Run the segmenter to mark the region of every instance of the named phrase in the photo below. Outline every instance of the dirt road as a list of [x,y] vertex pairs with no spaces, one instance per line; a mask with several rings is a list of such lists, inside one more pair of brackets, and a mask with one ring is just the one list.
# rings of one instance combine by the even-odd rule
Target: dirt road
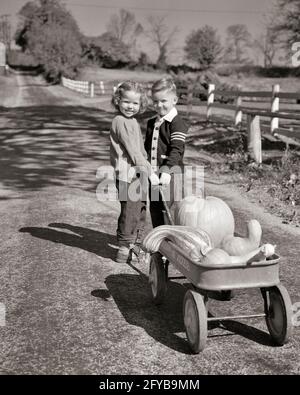
[[[158,308],[151,303],[148,282],[148,267],[140,265],[136,268],[112,261],[116,249],[115,230],[119,207],[117,202],[97,201],[95,191],[100,180],[95,177],[98,167],[108,164],[108,131],[112,113],[98,109],[95,101],[85,100],[61,87],[49,87],[38,77],[16,75],[12,77],[11,90],[1,97],[0,140],[0,208],[1,221],[0,236],[0,303],[5,309],[5,323],[2,316],[0,351],[0,373],[5,374],[276,374],[300,374],[300,327],[294,327],[294,333],[289,343],[282,347],[274,347],[271,343],[264,321],[253,320],[227,324],[227,330],[219,327],[210,328],[206,350],[197,356],[191,354],[185,338],[182,314],[182,299],[188,284],[184,281],[170,281],[166,302]],[[206,185],[208,193],[225,198],[234,211],[238,229],[242,229],[247,219],[256,218],[262,223],[264,240],[276,244],[281,257],[281,281],[287,287],[293,303],[300,302],[299,287],[299,231],[281,223],[239,195],[233,186],[220,184],[217,180],[208,179]],[[234,314],[263,311],[262,298],[257,290],[240,290],[231,302],[212,301],[212,309],[217,313]],[[187,149],[187,159],[195,160],[195,151]]]

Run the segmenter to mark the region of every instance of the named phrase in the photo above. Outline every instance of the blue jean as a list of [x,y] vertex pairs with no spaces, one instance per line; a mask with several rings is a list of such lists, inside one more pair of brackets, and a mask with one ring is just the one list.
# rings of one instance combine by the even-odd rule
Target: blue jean
[[142,193],[140,198],[134,201],[129,197],[131,197],[129,193],[131,183],[123,182],[125,181],[116,180],[116,185],[119,195],[119,199],[121,207],[121,211],[118,220],[117,235],[117,239],[120,246],[128,246],[133,243],[140,243],[144,229],[146,220],[146,197]]

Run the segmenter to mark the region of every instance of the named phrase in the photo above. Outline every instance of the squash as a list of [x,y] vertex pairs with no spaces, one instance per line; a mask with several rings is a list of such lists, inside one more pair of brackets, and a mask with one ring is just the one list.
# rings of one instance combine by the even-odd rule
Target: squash
[[212,247],[210,237],[205,231],[185,226],[161,225],[150,231],[143,240],[143,248],[148,252],[153,253],[159,251],[161,242],[165,240],[169,240],[179,247],[182,252],[189,256],[191,260],[197,261],[201,260]]
[[259,247],[261,240],[262,233],[262,229],[260,224],[257,220],[253,219],[248,222],[247,226],[248,230],[248,234],[246,238],[231,236],[233,235],[224,236],[226,237],[222,240],[221,247],[230,255],[236,256],[245,254]]
[[276,245],[266,244],[249,252],[238,256],[230,256],[227,252],[220,248],[215,248],[209,251],[206,255],[200,262],[208,265],[211,266],[218,264],[224,265],[228,264],[235,265],[242,265],[247,263],[256,262],[264,260],[268,257],[272,256],[274,254]]
[[174,215],[175,219],[175,224],[180,225],[189,226],[203,230],[208,233],[211,239],[213,247],[218,247],[225,236],[233,236],[234,230],[234,218],[230,207],[222,200],[216,197],[210,196],[206,197],[206,198],[198,196],[187,196],[180,202],[176,206]]

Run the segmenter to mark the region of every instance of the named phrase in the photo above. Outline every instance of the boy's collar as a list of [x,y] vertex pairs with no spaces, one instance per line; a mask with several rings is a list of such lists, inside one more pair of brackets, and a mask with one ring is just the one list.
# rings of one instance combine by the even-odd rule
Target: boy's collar
[[178,116],[178,112],[176,108],[177,107],[173,107],[169,112],[169,113],[162,117],[161,118],[157,117],[159,120],[165,120],[169,122],[173,122],[172,121],[177,114]]

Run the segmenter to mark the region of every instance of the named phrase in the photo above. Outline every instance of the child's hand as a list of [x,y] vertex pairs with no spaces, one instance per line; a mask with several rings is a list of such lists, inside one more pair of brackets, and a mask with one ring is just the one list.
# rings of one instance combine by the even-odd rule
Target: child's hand
[[129,171],[128,172],[128,181],[131,181],[134,177],[136,173],[135,169],[134,167],[130,167]]
[[168,173],[162,173],[159,180],[160,184],[165,185],[169,185],[171,179],[171,175]]
[[158,176],[154,173],[152,173],[150,177],[150,181],[153,186],[155,186],[159,185],[160,180],[159,180]]

